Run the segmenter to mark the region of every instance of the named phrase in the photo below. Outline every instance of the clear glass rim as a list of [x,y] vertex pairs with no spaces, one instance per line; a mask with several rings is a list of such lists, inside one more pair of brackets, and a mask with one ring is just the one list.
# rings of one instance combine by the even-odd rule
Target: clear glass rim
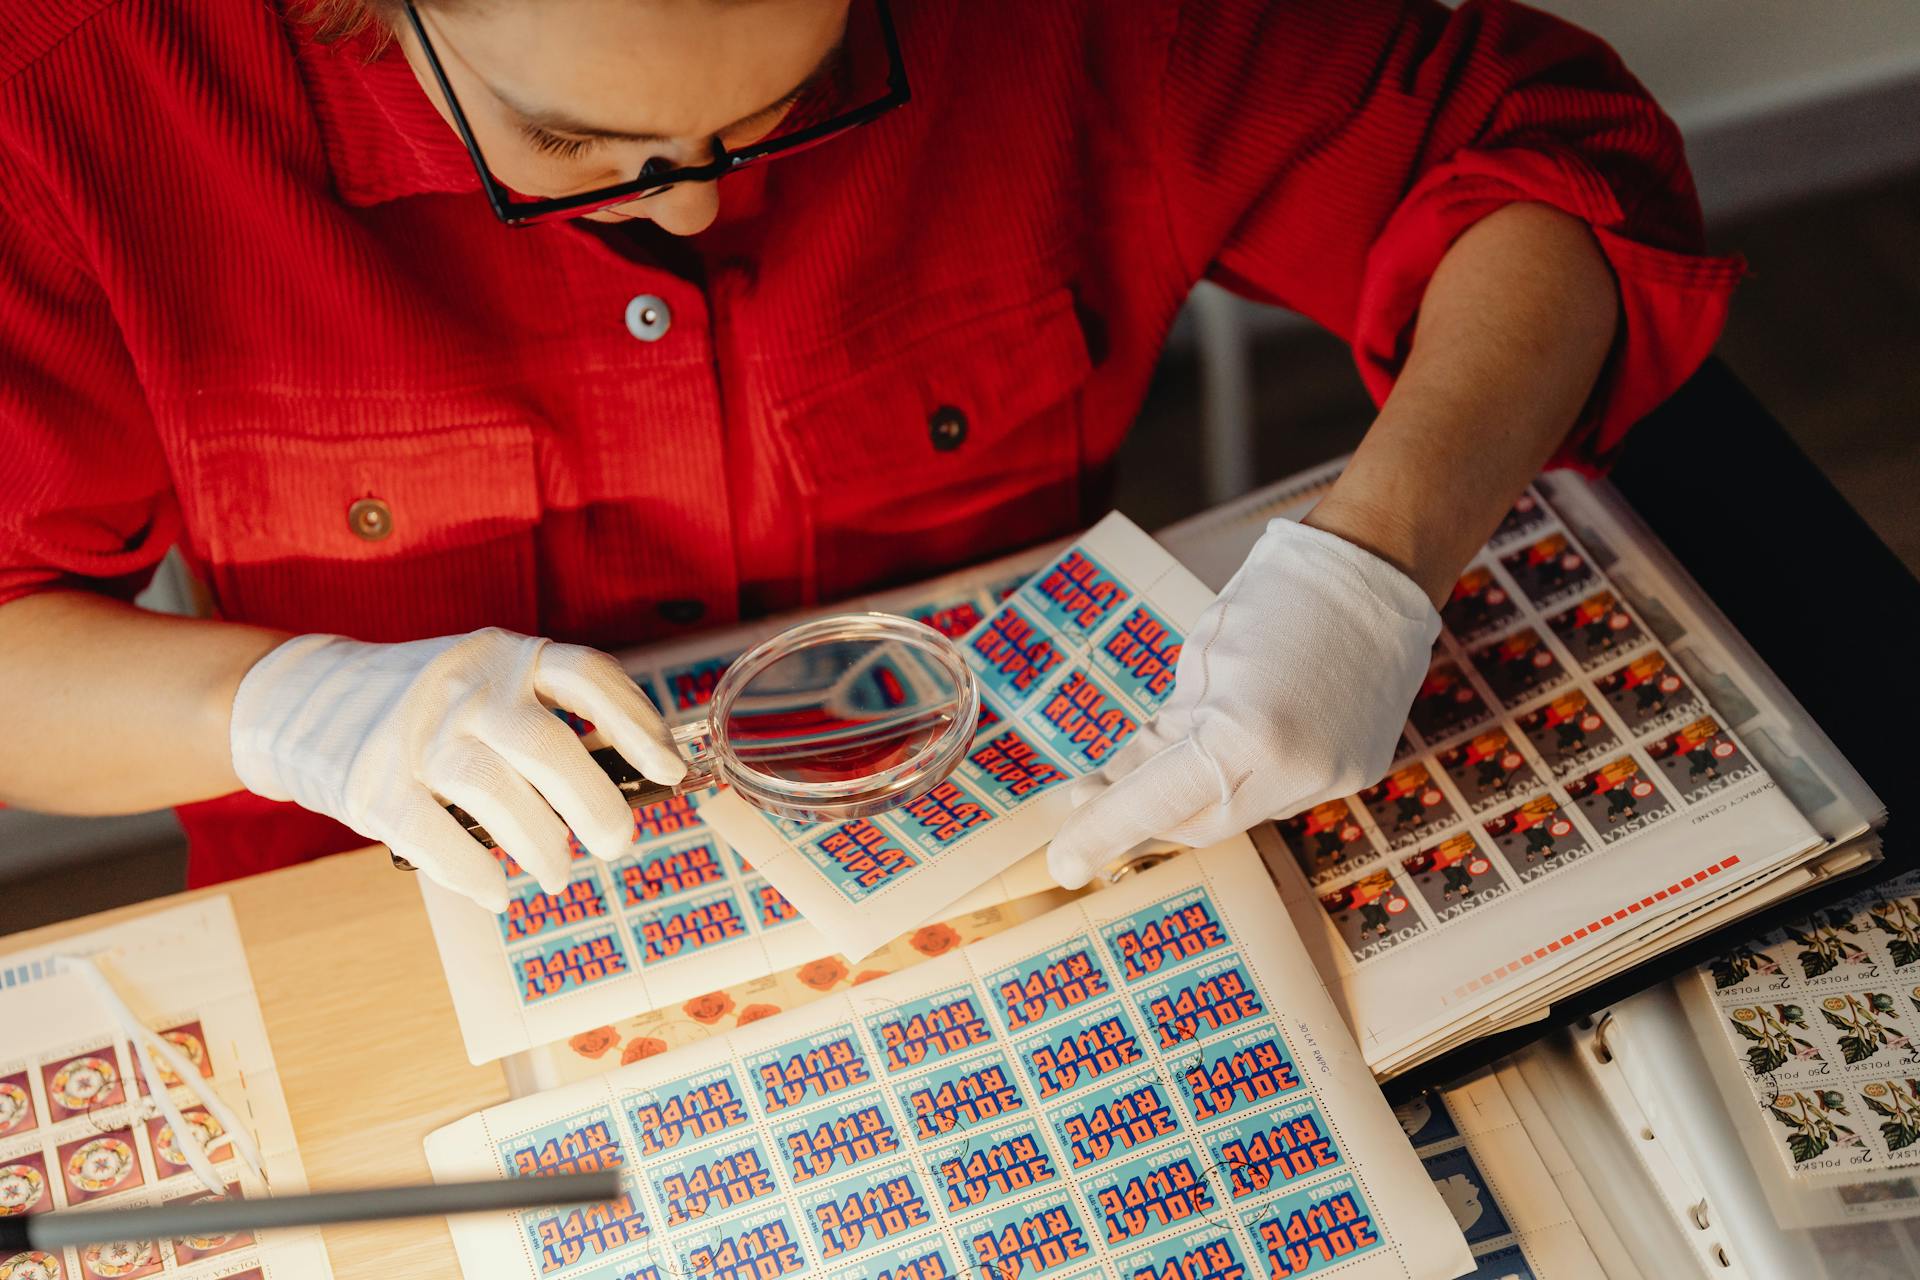
[[[708,710],[714,756],[722,778],[760,809],[799,821],[847,819],[883,812],[925,793],[952,774],[971,743],[979,721],[978,680],[955,642],[926,624],[891,613],[863,612],[836,615],[800,624],[772,636],[736,659],[721,677]],[[730,746],[722,727],[728,723],[734,701],[758,674],[799,649],[813,644],[848,641],[890,641],[914,648],[953,680],[959,712],[942,733],[907,760],[877,772],[841,782],[798,783],[762,772],[742,762]]]

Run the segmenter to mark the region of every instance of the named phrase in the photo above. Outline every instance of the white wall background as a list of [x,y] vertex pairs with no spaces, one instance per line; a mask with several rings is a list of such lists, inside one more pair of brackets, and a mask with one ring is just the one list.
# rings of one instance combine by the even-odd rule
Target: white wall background
[[1900,76],[1920,74],[1920,0],[1534,0],[1537,6],[1606,36],[1684,129],[1695,129],[1881,83]]
[[1707,214],[1721,217],[1920,165],[1920,0],[1532,0],[1537,5],[1608,38],[1685,132]]
[[[1680,126],[1709,223],[1815,194],[1860,185],[1920,167],[1920,0],[1527,0],[1532,4],[1594,31],[1609,41]],[[1211,409],[1233,419],[1246,408],[1233,389],[1246,355],[1232,348],[1247,326],[1258,332],[1306,323],[1290,313],[1227,297],[1204,283],[1173,333],[1176,345],[1205,334]],[[1245,468],[1248,444],[1218,444],[1216,492],[1232,493],[1228,480]]]

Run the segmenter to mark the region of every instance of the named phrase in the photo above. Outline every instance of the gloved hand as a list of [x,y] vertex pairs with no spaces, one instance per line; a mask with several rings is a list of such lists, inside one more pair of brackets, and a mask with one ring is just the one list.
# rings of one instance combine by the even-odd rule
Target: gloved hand
[[1369,785],[1385,773],[1440,628],[1440,617],[1422,590],[1399,570],[1334,534],[1275,518],[1215,602],[1204,612],[1180,652],[1173,696],[1104,769],[1076,784],[1077,807],[1050,844],[1049,869],[1062,886],[1075,889],[1131,847],[1152,837],[1199,847]]
[[659,714],[611,657],[594,650],[487,628],[470,634],[398,644],[368,644],[330,635],[302,635],[280,645],[252,666],[236,691],[229,736],[235,772],[248,789],[271,800],[292,800],[385,844],[432,879],[498,913],[507,907],[505,880],[497,861],[442,806],[447,801],[462,807],[550,893],[564,889],[569,863],[568,826],[591,853],[608,861],[626,853],[634,833],[631,808],[573,732],[549,708],[557,705],[589,719],[629,763],[654,782],[677,783],[687,768]]

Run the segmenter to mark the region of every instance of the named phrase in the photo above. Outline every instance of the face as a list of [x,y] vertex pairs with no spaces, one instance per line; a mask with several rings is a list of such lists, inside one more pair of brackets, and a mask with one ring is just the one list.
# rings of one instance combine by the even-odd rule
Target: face
[[[849,0],[482,0],[445,9],[421,2],[421,19],[491,171],[508,188],[531,197],[557,197],[629,181],[650,161],[676,167],[710,162],[712,137],[734,150],[770,134],[805,87],[832,67],[845,28]],[[719,185],[711,182],[679,184],[586,216],[609,223],[644,217],[675,234],[690,235],[708,227],[718,212]],[[398,24],[399,41],[423,89],[452,127],[450,112],[405,20]]]

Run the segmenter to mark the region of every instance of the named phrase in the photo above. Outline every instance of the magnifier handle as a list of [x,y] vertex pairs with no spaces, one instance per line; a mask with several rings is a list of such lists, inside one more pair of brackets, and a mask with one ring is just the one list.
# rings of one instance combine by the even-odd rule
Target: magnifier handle
[[[602,747],[590,753],[603,772],[613,781],[630,807],[636,809],[667,800],[690,791],[700,790],[712,784],[712,775],[694,766],[678,784],[661,784],[645,778],[611,747]],[[484,847],[495,848],[497,843],[478,822],[457,805],[447,804],[446,810]]]
[[[674,735],[676,742],[683,746],[694,744],[687,775],[677,784],[661,784],[646,778],[612,747],[595,748],[590,753],[595,762],[616,786],[631,808],[637,809],[681,795],[706,789],[717,782],[708,753],[700,749],[700,741],[710,732],[703,723],[676,728]],[[444,807],[478,843],[490,850],[499,846],[479,822],[457,805],[448,804]],[[413,865],[397,854],[391,854],[394,867],[404,870],[414,870]]]

